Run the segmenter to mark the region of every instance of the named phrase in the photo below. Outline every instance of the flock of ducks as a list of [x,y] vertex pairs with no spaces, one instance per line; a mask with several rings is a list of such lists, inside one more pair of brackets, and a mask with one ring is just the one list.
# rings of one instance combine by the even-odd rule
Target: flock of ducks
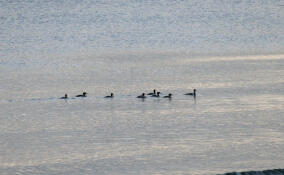
[[[142,99],[146,98],[148,97],[147,96],[154,97],[159,98],[161,93],[156,91],[156,89],[154,89],[153,92],[147,94],[148,95],[146,96],[147,95],[144,93],[140,94],[142,95],[137,96],[137,98],[142,98]],[[193,96],[195,99],[196,95],[196,89],[193,89],[193,92],[184,94],[185,95]],[[87,97],[88,92],[87,94],[87,92],[82,92],[84,93],[74,96],[77,97]],[[167,98],[171,99],[172,98],[172,94],[171,93],[167,94],[169,95],[163,96],[163,98]],[[110,95],[103,97],[106,98],[114,98],[114,94],[112,92]],[[59,99],[68,99],[68,95],[66,93],[64,96]]]

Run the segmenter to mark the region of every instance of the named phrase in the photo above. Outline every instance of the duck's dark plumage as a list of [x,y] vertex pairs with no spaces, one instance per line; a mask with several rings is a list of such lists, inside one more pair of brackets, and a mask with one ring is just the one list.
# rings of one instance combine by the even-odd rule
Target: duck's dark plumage
[[170,94],[172,93],[168,94],[168,96],[164,96],[163,98],[172,98],[172,94]]
[[187,93],[183,95],[197,96],[196,95],[196,88],[195,90],[194,88],[193,93]]
[[146,98],[145,93],[142,93],[142,95],[136,97],[139,98]]
[[110,96],[106,96],[103,98],[113,98],[114,96],[112,92]]
[[156,89],[154,89],[152,93],[148,93],[147,95],[155,95],[156,93]]
[[154,94],[150,97],[160,97],[160,92],[157,92],[157,94]]
[[76,97],[86,97],[86,94],[88,93],[84,92],[82,93],[84,94],[76,95]]
[[67,99],[68,97],[68,95],[66,93],[63,98],[62,96],[60,99]]

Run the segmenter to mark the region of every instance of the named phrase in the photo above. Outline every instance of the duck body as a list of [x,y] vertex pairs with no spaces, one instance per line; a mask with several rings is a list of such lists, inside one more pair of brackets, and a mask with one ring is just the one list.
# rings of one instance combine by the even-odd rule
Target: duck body
[[164,96],[163,98],[172,98],[172,94],[170,94],[172,93],[168,94],[168,96]]
[[152,93],[148,93],[147,95],[156,95],[156,89],[154,89]]
[[192,93],[187,93],[183,95],[197,96],[196,95],[196,89],[194,89]]
[[76,97],[87,97],[86,94],[88,93],[84,92],[82,93],[84,94],[76,95]]
[[113,98],[114,96],[112,92],[110,96],[106,96],[103,98]]
[[63,98],[62,96],[60,99],[68,99],[68,95],[66,93]]
[[142,93],[142,95],[136,97],[139,98],[146,98],[145,93]]
[[157,92],[157,94],[154,94],[150,97],[160,97],[160,92]]

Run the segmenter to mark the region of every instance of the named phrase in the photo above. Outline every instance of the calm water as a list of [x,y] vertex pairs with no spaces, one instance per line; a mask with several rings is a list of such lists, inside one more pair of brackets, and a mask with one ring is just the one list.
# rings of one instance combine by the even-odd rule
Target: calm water
[[[201,1],[59,1],[48,1],[43,2],[33,1],[0,1],[0,8],[0,148],[0,174],[75,174],[191,174],[210,175],[228,172],[283,168],[284,162],[284,87],[283,22],[283,1]],[[172,100],[158,98],[136,99],[143,92],[150,92],[155,88],[164,94],[173,93]],[[197,89],[197,99],[182,94],[192,91],[193,87]],[[73,98],[84,91],[89,93],[87,98]],[[115,99],[103,99],[111,92],[115,93]],[[72,98],[67,100],[57,99],[66,93]]]

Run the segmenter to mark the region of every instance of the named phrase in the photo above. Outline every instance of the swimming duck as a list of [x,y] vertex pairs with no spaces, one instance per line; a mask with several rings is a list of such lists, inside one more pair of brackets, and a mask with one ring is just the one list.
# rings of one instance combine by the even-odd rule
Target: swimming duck
[[146,98],[145,93],[142,93],[142,95],[136,97],[139,98]]
[[150,97],[160,97],[160,92],[157,92],[157,94],[154,94]]
[[148,93],[147,95],[155,95],[156,93],[156,89],[154,89],[152,93]]
[[193,93],[187,93],[183,95],[186,95],[196,96],[196,89],[193,89]]
[[82,93],[84,94],[76,95],[76,97],[86,97],[86,94],[88,93],[84,92]]
[[60,99],[67,99],[68,97],[66,93],[63,98],[62,96]]
[[172,94],[170,94],[172,93],[168,94],[168,96],[164,96],[163,98],[172,98]]
[[112,92],[110,96],[106,96],[103,98],[113,98],[114,96]]

